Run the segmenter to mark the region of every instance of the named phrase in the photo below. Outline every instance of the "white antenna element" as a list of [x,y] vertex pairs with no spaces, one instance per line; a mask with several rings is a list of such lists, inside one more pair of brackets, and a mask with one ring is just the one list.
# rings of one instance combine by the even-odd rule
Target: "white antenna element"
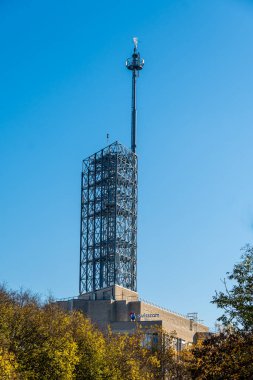
[[137,37],[133,37],[133,41],[136,49],[137,49],[138,43],[138,38]]

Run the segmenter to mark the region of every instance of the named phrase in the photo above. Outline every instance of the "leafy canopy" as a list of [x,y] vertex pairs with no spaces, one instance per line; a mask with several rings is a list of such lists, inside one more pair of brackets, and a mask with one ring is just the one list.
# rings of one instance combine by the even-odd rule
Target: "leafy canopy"
[[110,330],[104,334],[95,327],[81,312],[75,311],[68,313],[60,309],[55,303],[49,302],[42,304],[38,297],[34,296],[29,292],[18,292],[8,291],[4,286],[0,287],[0,380],[124,380],[160,380],[166,374],[170,374],[179,380],[186,379],[182,374],[185,370],[175,361],[175,356],[170,347],[161,350],[157,347],[147,347],[143,344],[146,331],[136,330],[135,334],[130,335],[124,334],[113,334]]
[[233,271],[227,273],[227,279],[232,282],[232,286],[229,290],[226,279],[224,280],[225,292],[216,292],[216,294],[211,302],[217,305],[217,307],[223,309],[224,313],[218,320],[222,322],[226,326],[232,325],[236,328],[246,331],[253,331],[253,247],[248,245],[243,248],[243,254],[239,263],[234,265]]

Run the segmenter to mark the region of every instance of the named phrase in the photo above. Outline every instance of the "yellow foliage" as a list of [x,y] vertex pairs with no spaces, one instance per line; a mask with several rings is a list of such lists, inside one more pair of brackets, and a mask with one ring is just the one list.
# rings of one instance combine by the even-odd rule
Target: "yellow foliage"
[[124,380],[160,380],[165,372],[173,375],[179,371],[175,364],[175,356],[170,348],[161,349],[162,338],[156,346],[145,344],[150,340],[145,338],[146,330],[137,329],[133,335],[119,334],[113,334],[110,330],[105,335],[91,324],[80,312],[66,313],[51,303],[41,306],[35,298],[27,293],[11,293],[0,287],[0,380]]
[[13,380],[18,379],[16,371],[17,371],[18,366],[16,362],[14,354],[10,353],[2,348],[0,346],[0,376],[1,380]]

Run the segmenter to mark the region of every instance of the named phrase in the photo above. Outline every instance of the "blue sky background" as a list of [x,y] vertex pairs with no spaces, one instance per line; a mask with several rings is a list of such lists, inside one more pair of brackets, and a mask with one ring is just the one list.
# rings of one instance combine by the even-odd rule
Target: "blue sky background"
[[221,280],[239,259],[241,247],[253,240],[253,181],[252,170],[253,112],[252,102],[253,90],[253,1],[239,0],[218,0],[96,1],[0,0],[0,187],[0,281],[16,289],[22,286],[44,295],[50,292],[57,298],[78,295],[80,198],[81,160],[106,145],[106,134],[110,133],[110,142],[117,140],[128,146],[130,142],[131,75],[125,68],[125,60],[132,52],[132,36],[138,36],[141,55],[145,58],[145,67],[138,82],[138,132],[137,147],[139,158],[138,289],[140,297],[182,313],[199,311],[199,318],[211,327],[220,313],[210,302],[215,291],[223,289]]

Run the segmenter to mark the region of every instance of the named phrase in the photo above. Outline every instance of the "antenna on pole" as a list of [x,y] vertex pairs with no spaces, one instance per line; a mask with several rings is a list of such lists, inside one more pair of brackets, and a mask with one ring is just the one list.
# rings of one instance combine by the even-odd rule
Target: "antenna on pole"
[[136,50],[138,46],[138,38],[137,37],[133,37],[133,40]]
[[131,57],[127,59],[126,64],[127,69],[131,70],[132,72],[132,100],[131,121],[131,149],[135,154],[136,150],[136,132],[137,122],[136,118],[137,114],[136,101],[136,80],[138,75],[139,77],[139,71],[143,69],[144,63],[144,59],[140,58],[140,54],[138,51],[138,38],[134,36],[133,40],[134,44],[134,49],[133,53]]

